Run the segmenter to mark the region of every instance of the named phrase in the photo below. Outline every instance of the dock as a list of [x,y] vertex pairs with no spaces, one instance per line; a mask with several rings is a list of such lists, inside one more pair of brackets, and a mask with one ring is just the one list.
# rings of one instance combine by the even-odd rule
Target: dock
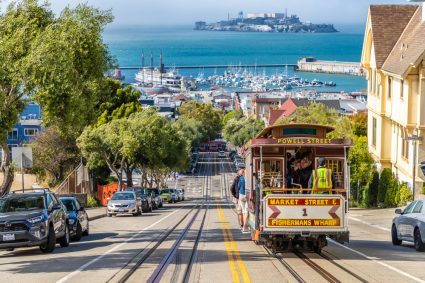
[[364,71],[361,67],[359,62],[350,62],[332,61],[318,60],[313,57],[306,57],[300,59],[297,63],[297,71],[320,73],[339,74],[351,75],[356,76],[363,76],[365,75]]
[[[291,67],[295,69],[297,68],[297,64],[241,64],[237,65],[202,65],[196,66],[192,65],[170,66],[164,66],[165,69],[173,69],[171,68],[178,69],[213,69],[218,68],[216,69],[238,68],[256,68],[254,67],[261,68],[274,68]],[[120,69],[125,70],[136,70],[144,68],[151,68],[147,66],[144,67],[140,66],[122,66],[124,67],[120,67]]]

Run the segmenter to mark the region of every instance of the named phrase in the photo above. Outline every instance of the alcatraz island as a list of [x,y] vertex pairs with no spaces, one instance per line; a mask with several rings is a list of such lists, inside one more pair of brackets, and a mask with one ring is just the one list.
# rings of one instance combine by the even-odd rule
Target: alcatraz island
[[247,13],[245,17],[243,12],[239,12],[237,18],[231,18],[228,14],[228,20],[220,21],[216,23],[207,23],[203,21],[199,21],[195,23],[195,30],[208,31],[226,31],[249,32],[266,32],[299,33],[330,33],[339,32],[334,28],[333,24],[314,24],[310,22],[301,22],[299,17],[296,15],[291,15],[289,16],[287,12],[283,13]]

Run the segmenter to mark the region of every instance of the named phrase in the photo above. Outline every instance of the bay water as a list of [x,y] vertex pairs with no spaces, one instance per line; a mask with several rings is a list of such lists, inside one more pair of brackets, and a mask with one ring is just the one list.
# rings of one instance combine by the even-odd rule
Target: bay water
[[[104,31],[104,39],[108,46],[111,53],[117,60],[120,66],[141,66],[141,55],[143,50],[145,57],[145,66],[150,66],[150,52],[154,54],[154,66],[159,66],[159,55],[162,49],[164,64],[169,66],[189,65],[193,66],[214,65],[240,65],[243,70],[245,64],[295,64],[300,57],[312,56],[322,60],[360,62],[363,40],[362,28],[348,28],[341,32],[335,33],[258,33],[195,31],[191,26],[164,27],[114,26]],[[337,86],[326,90],[345,91],[356,91],[365,89],[367,85],[364,77],[342,75],[296,72],[297,76],[310,80],[317,79],[325,82],[332,81],[336,82]],[[224,69],[205,69],[201,67],[197,69],[183,69],[178,71],[184,75],[195,77],[202,73],[206,76],[214,74],[223,74]],[[286,72],[285,67],[280,68],[249,68],[250,72],[273,74]],[[134,82],[134,76],[137,70],[125,70],[126,82]],[[293,68],[288,68],[288,74],[293,75]]]

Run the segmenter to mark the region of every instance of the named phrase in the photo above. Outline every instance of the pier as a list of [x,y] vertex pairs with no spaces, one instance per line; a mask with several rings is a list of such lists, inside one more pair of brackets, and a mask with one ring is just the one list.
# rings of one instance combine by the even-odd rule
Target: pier
[[313,57],[306,57],[300,59],[297,63],[297,71],[320,73],[339,74],[351,75],[356,76],[365,76],[363,69],[361,67],[359,62],[352,62],[330,61],[318,60]]
[[[261,68],[280,68],[288,66],[286,67],[291,67],[295,69],[297,68],[297,64],[244,64],[241,64],[237,65],[213,65],[189,66],[191,65],[183,66],[164,66],[165,69],[173,69],[171,68],[179,69],[215,69],[215,68],[219,69],[236,68],[240,67],[243,68],[256,68],[254,67]],[[120,67],[120,69],[125,70],[136,70],[141,69],[144,67],[140,66],[122,66],[124,67]],[[144,68],[151,68],[149,66],[145,66]]]

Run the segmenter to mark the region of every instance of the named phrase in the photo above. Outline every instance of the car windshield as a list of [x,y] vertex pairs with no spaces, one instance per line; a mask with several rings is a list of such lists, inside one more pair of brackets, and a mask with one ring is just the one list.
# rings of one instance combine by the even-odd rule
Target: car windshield
[[161,189],[161,193],[170,193],[170,190],[166,189],[162,190]]
[[75,211],[76,209],[75,205],[73,200],[69,199],[61,199],[62,202],[65,206],[67,211]]
[[112,196],[112,200],[134,200],[134,194],[130,193],[116,193]]
[[17,212],[26,211],[30,211],[44,209],[45,207],[44,200],[43,196],[22,196],[20,197],[4,198],[0,199],[0,213]]

